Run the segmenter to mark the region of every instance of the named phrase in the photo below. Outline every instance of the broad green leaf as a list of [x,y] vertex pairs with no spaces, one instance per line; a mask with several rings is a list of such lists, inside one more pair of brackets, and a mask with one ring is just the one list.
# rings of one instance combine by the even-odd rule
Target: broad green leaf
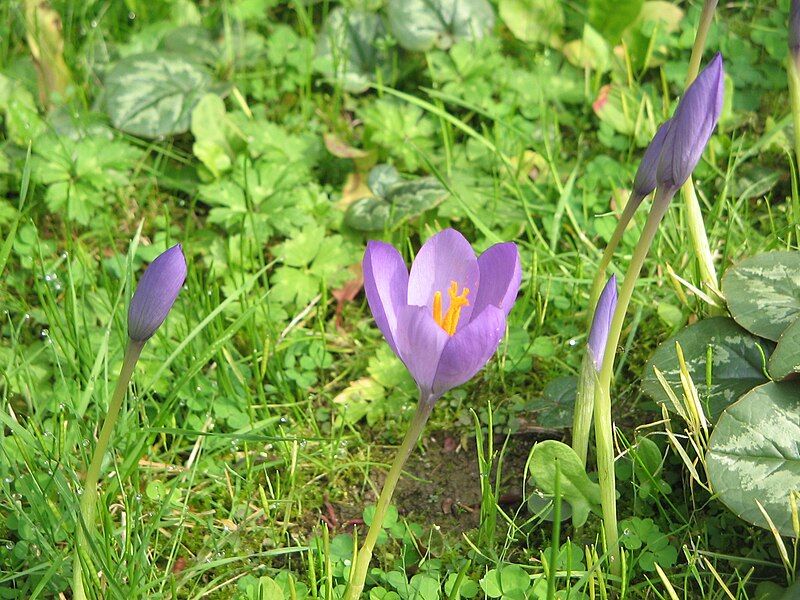
[[165,52],[149,52],[123,58],[110,71],[105,81],[106,87],[105,106],[113,125],[121,130],[134,135],[151,138],[186,132],[189,128],[192,109],[210,88],[211,76],[200,66],[177,54]]
[[368,176],[368,186],[374,195],[380,197],[384,197],[388,194],[391,187],[396,184],[402,181],[400,174],[394,166],[387,164],[379,164],[371,169]]
[[271,600],[283,600],[285,597],[281,588],[274,580],[266,576],[259,577],[259,590],[258,597]]
[[538,443],[532,448],[529,462],[531,475],[538,489],[546,495],[554,494],[554,488],[557,463],[560,475],[560,488],[562,500],[569,503],[573,512],[573,526],[580,527],[587,521],[590,510],[600,506],[600,489],[598,484],[591,481],[588,476],[581,461],[573,449],[565,444],[554,440],[547,440]]
[[502,20],[515,36],[521,41],[543,43],[558,47],[562,44],[561,35],[564,29],[565,17],[561,3],[550,0],[499,0],[499,13]]
[[[430,177],[409,181],[399,181],[393,184],[385,185],[387,180],[382,180],[381,185],[375,188],[385,191],[385,196],[363,198],[352,203],[348,208],[344,218],[348,226],[361,231],[375,231],[391,227],[406,218],[416,216],[434,207],[447,196],[447,192],[437,179]],[[376,182],[370,181],[371,187]]]
[[441,49],[447,49],[460,40],[480,39],[492,31],[495,19],[491,5],[485,0],[389,0],[386,8],[389,28],[402,48],[414,51],[427,51],[435,46]]
[[191,131],[195,139],[192,149],[194,153],[216,178],[232,167],[232,161],[234,153],[228,140],[230,127],[223,100],[217,94],[205,94],[191,112]]
[[388,78],[390,74],[392,51],[384,41],[387,36],[387,32],[379,15],[359,10],[347,10],[343,8],[336,8],[330,12],[317,39],[315,68],[331,81],[342,86],[344,90],[353,93],[363,93],[372,82]]
[[770,382],[752,390],[737,402],[726,409],[715,427],[710,440],[706,460],[710,483],[721,501],[745,521],[767,528],[767,522],[755,501],[760,503],[782,535],[793,536],[789,492],[800,490],[800,386],[794,383],[778,383]]
[[792,251],[780,251],[761,254],[745,259],[727,271],[722,281],[722,290],[733,318],[746,329],[756,335],[777,341],[782,332],[800,315],[800,252]]
[[570,63],[581,68],[590,68],[602,72],[608,71],[611,67],[612,51],[607,41],[590,25],[585,24],[582,39],[569,42],[563,46],[562,52]]
[[[642,390],[658,403],[664,403],[672,411],[672,403],[656,377],[654,368],[658,368],[678,398],[682,398],[683,393],[675,344],[679,343],[683,352],[689,374],[696,387],[707,417],[714,419],[728,406],[750,389],[767,381],[763,367],[764,357],[769,355],[773,346],[770,342],[757,338],[740,327],[731,319],[724,317],[714,317],[686,327],[660,345],[647,363],[642,383]],[[711,384],[707,385],[709,374]]]
[[30,141],[34,140],[48,128],[45,121],[40,117],[34,96],[21,82],[0,74],[0,110],[3,114],[8,138],[20,146],[27,146]]
[[610,42],[614,43],[618,42],[623,31],[636,20],[644,4],[644,0],[589,0],[589,23]]
[[782,380],[794,373],[800,373],[800,318],[798,318],[782,333],[775,348],[769,360],[769,372],[771,377],[776,380]]
[[521,566],[513,564],[509,564],[496,569],[490,569],[480,581],[480,586],[489,598],[504,598],[516,592],[524,592],[531,586],[531,577]]

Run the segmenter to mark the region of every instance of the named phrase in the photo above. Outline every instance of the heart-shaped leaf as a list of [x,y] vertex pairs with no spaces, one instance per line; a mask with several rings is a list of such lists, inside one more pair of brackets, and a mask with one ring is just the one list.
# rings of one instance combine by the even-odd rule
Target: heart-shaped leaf
[[403,48],[414,51],[426,51],[435,46],[442,49],[447,49],[457,41],[479,39],[490,33],[494,25],[495,17],[491,5],[485,0],[389,0],[386,8],[389,27],[392,33]]
[[192,109],[209,89],[211,82],[210,75],[203,67],[175,53],[163,52],[150,52],[125,57],[115,65],[106,78],[106,93],[105,102],[106,110],[114,126],[130,134],[149,138],[186,132],[189,128]]
[[760,503],[782,535],[794,536],[789,493],[800,491],[800,386],[794,383],[778,383],[770,382],[754,389],[724,411],[711,436],[706,459],[710,483],[722,502],[746,521],[767,528],[767,522],[756,502]]
[[589,0],[589,23],[609,41],[613,43],[618,42],[623,31],[636,20],[642,9],[644,0]]
[[678,398],[683,396],[675,342],[680,344],[689,374],[696,387],[707,416],[713,419],[744,393],[767,381],[763,368],[764,357],[769,355],[773,347],[771,343],[752,335],[727,317],[713,317],[688,326],[660,345],[647,363],[642,383],[642,390],[658,403],[663,403],[671,409],[672,403],[655,375],[654,367],[660,371]]
[[784,330],[779,339],[774,351],[770,357],[769,364],[769,372],[772,378],[776,380],[782,380],[796,373],[800,373],[800,317]]
[[553,440],[547,440],[538,443],[533,447],[529,461],[531,475],[537,488],[546,495],[554,495],[556,467],[559,471],[561,499],[569,503],[573,512],[573,525],[580,528],[586,521],[590,511],[600,505],[600,486],[590,480],[580,459],[572,448],[561,442]]
[[800,314],[800,252],[792,251],[780,251],[757,255],[746,259],[727,271],[722,281],[722,290],[733,318],[748,331],[776,342],[781,334]]
[[315,68],[332,82],[342,86],[344,90],[353,93],[360,93],[368,89],[371,82],[378,80],[378,72],[384,80],[389,78],[392,52],[383,41],[387,35],[386,29],[379,15],[361,10],[346,10],[342,8],[336,8],[330,12],[317,39]]
[[376,197],[368,197],[357,200],[348,206],[344,219],[348,226],[361,231],[371,231],[382,230],[393,225],[406,218],[418,215],[432,208],[447,196],[447,191],[436,178],[426,177],[410,181],[402,180],[394,167],[386,165],[377,165],[369,174],[369,186]]

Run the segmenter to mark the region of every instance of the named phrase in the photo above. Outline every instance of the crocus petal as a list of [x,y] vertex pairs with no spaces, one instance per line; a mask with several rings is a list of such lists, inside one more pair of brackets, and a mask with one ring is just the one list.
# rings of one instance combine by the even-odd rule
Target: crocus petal
[[460,323],[467,323],[473,310],[475,295],[479,285],[479,267],[474,251],[467,240],[458,232],[452,229],[446,229],[433,236],[423,245],[412,264],[408,285],[408,304],[427,307],[432,315],[434,293],[438,291],[442,293],[445,311],[448,305],[447,294],[451,281],[456,281],[460,289],[464,287],[470,289],[469,304],[461,310]]
[[656,176],[659,159],[670,125],[671,121],[667,119],[658,129],[644,153],[641,160],[634,179],[633,188],[634,195],[640,202],[656,188],[657,184]]
[[691,174],[700,159],[721,114],[724,91],[724,75],[722,57],[718,53],[689,87],[679,103],[665,137],[657,169],[657,186],[667,192],[677,190]]
[[150,338],[166,318],[178,295],[187,275],[187,267],[181,245],[177,244],[156,257],[147,268],[140,279],[130,303],[128,314],[128,334],[130,339],[137,342],[143,342]]
[[513,306],[518,292],[521,279],[521,268],[519,252],[515,244],[511,242],[494,244],[478,257],[478,262],[480,274],[480,283],[472,312],[473,318],[481,314],[486,307],[490,305],[500,308],[507,316]]
[[504,310],[490,304],[468,324],[449,339],[441,355],[433,384],[433,394],[436,399],[447,391],[468,381],[485,365],[495,352],[504,334],[506,321]]
[[613,274],[602,291],[597,304],[593,318],[588,339],[588,348],[596,370],[600,371],[604,358],[605,349],[613,316],[617,302],[617,283],[616,278]]
[[369,241],[367,246],[362,263],[364,279],[364,287],[369,306],[378,327],[395,353],[399,355],[395,338],[399,310],[406,305],[406,301],[408,286],[408,271],[401,255],[392,245],[377,241]]
[[432,393],[434,379],[443,349],[451,338],[434,320],[432,315],[427,307],[405,306],[398,313],[398,320],[395,338],[399,356],[416,382],[423,396],[428,396]]

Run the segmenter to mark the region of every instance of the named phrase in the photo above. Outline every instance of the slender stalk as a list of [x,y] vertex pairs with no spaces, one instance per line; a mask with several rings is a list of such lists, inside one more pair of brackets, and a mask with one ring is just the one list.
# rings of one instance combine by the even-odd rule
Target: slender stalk
[[386,513],[403,468],[415,446],[431,413],[432,402],[428,396],[421,398],[414,416],[388,473],[382,490],[377,503],[373,519],[364,542],[357,555],[343,600],[356,600],[360,599],[367,575],[375,544],[379,536]]
[[[686,216],[689,228],[689,237],[697,259],[701,281],[712,294],[721,297],[718,287],[718,280],[700,206],[696,195],[692,177],[690,175],[682,187],[682,196],[686,211]],[[697,77],[707,37],[718,1],[714,0],[706,0],[701,15],[688,68],[685,87],[688,87]]]
[[554,600],[556,593],[556,577],[558,569],[558,558],[560,546],[561,506],[560,473],[560,465],[556,459],[555,466],[555,474],[553,491],[554,495],[552,537],[551,541],[550,564],[548,565],[547,584],[547,600]]
[[[572,447],[585,466],[588,452],[589,435],[594,407],[594,388],[597,375],[587,348],[585,350],[577,390],[576,403],[574,411],[572,433]],[[614,231],[605,249],[594,278],[590,292],[587,328],[591,326],[592,319],[601,292],[606,281],[606,272],[615,251],[621,240],[628,225],[644,197],[632,192]]]
[[95,528],[95,517],[98,494],[97,488],[103,459],[107,450],[109,441],[136,364],[145,343],[129,341],[124,357],[117,384],[112,396],[104,422],[87,471],[80,503],[81,519],[76,528],[77,535],[73,579],[73,599],[83,600],[87,598],[83,580],[82,559],[92,563],[88,553],[88,541]]
[[632,296],[633,290],[658,227],[676,190],[664,192],[658,189],[652,207],[624,278],[612,320],[601,368],[595,390],[595,406],[594,417],[598,472],[607,549],[609,553],[612,573],[619,576],[621,570],[619,549],[616,506],[613,433],[610,388],[617,346],[620,338],[625,316]]
[[787,71],[792,114],[794,130],[794,143],[796,160],[798,165],[800,165],[800,64],[791,52],[787,61]]
[[589,438],[594,408],[595,383],[597,376],[592,359],[587,348],[584,353],[577,390],[573,419],[572,434],[572,447],[585,467],[587,462]]

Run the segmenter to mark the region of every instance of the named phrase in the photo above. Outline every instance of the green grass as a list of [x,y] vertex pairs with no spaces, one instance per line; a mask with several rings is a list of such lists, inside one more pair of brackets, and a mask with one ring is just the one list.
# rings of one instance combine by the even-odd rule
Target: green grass
[[[623,582],[610,581],[598,515],[577,531],[565,520],[558,540],[551,540],[552,525],[529,510],[525,459],[535,440],[568,437],[564,423],[536,403],[550,380],[579,371],[590,282],[645,143],[679,96],[700,5],[682,2],[686,15],[674,32],[649,31],[659,60],[646,69],[630,55],[631,71],[573,67],[557,49],[517,41],[500,20],[490,38],[444,51],[400,52],[379,82],[363,94],[350,93],[314,71],[313,48],[332,3],[85,1],[52,1],[63,21],[64,55],[75,82],[71,96],[49,113],[37,105],[36,75],[26,43],[22,2],[0,4],[0,485],[0,598],[47,598],[69,593],[81,483],[121,363],[128,300],[145,264],[171,243],[182,242],[190,265],[187,283],[167,321],[145,348],[104,464],[97,527],[90,551],[100,575],[85,571],[97,598],[272,598],[262,575],[278,581],[287,598],[335,599],[353,555],[352,525],[373,502],[417,400],[414,386],[375,328],[362,293],[338,305],[336,295],[353,279],[367,238],[391,241],[410,259],[430,233],[456,226],[481,250],[498,240],[516,240],[523,258],[523,285],[498,356],[474,380],[440,399],[405,477],[418,485],[376,553],[374,583],[409,599],[458,598],[420,591],[432,578],[484,597],[480,582],[508,564],[518,566],[537,581],[533,598],[545,598],[552,548],[561,551],[554,587],[566,598],[593,597],[670,598],[660,575],[637,562],[643,550],[630,550]],[[636,477],[618,481],[620,519],[650,519],[678,557],[664,565],[665,576],[681,598],[754,598],[760,582],[787,583],[772,534],[744,523],[690,481],[680,460],[665,442],[661,414],[638,387],[644,363],[660,341],[709,309],[694,293],[669,278],[666,266],[691,283],[699,281],[680,202],[674,201],[650,254],[622,338],[613,400],[621,450],[644,434],[662,449],[664,487],[643,498]],[[718,271],[759,250],[799,247],[798,198],[791,184],[790,132],[783,70],[782,21],[769,8],[748,2],[719,12],[708,47],[726,52],[733,102],[695,176]],[[188,23],[201,28],[217,51],[207,67],[225,98],[231,168],[216,178],[199,160],[191,131],[145,140],[110,127],[102,100],[103,80],[119,57],[150,49]],[[448,193],[439,205],[366,234],[343,224],[342,192],[370,162],[390,162],[410,178],[435,176]],[[624,127],[596,116],[591,104],[607,82],[630,95]],[[463,479],[465,505],[441,492],[455,472],[428,471],[425,456],[438,456],[460,473],[472,468],[478,476]],[[580,3],[560,3],[567,15],[564,40],[580,38],[586,11]],[[623,273],[644,220],[640,213],[615,258],[613,271]],[[324,133],[370,154],[355,160],[334,156],[324,148]],[[68,159],[69,193],[59,200],[50,172],[58,166],[59,147]],[[96,125],[102,151],[81,157],[80,145]],[[122,151],[131,154],[94,170],[94,161]]]

